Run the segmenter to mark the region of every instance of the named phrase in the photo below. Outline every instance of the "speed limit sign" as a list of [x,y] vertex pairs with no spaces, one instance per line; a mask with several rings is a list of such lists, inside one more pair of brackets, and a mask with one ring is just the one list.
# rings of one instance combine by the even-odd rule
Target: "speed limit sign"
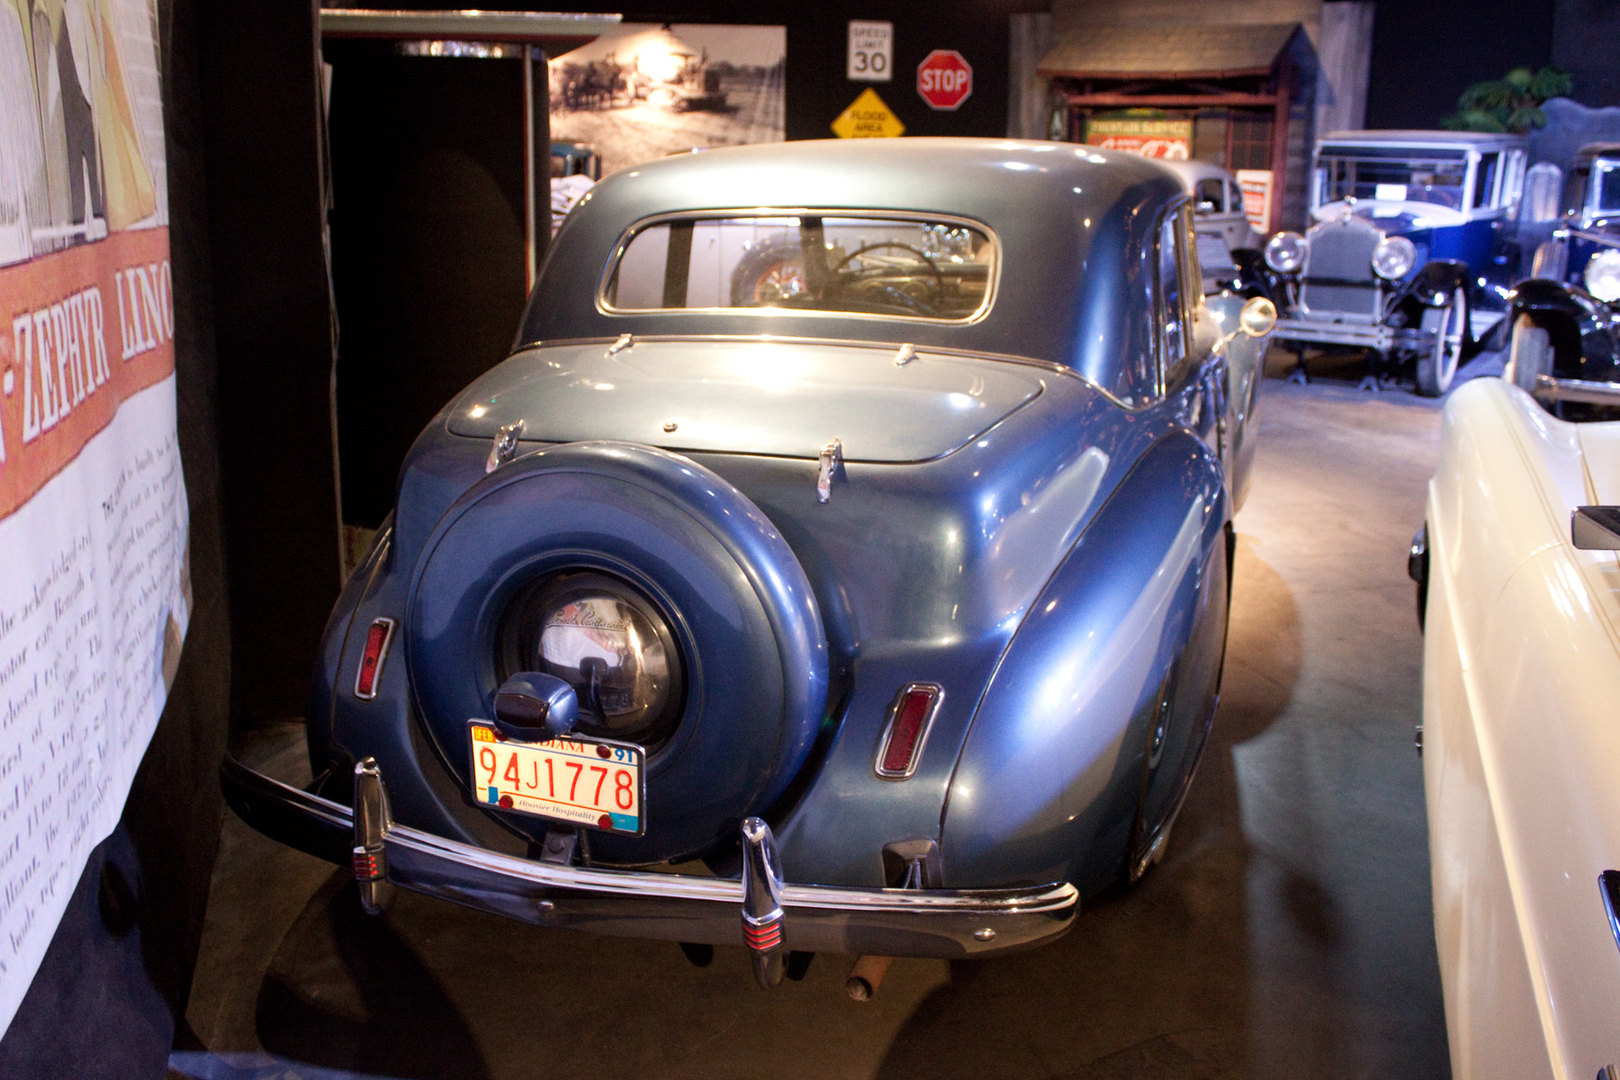
[[892,22],[852,20],[848,24],[847,79],[851,81],[888,82],[892,80],[893,27]]

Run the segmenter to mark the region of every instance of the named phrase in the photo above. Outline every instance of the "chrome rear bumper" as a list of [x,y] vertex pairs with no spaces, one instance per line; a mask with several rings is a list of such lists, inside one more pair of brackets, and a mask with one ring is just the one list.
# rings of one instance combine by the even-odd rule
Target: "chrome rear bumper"
[[[695,943],[746,945],[743,920],[744,882],[735,879],[581,867],[508,856],[384,821],[374,864],[388,883],[536,925]],[[1070,929],[1080,897],[1072,884],[1061,882],[1036,887],[971,890],[913,890],[782,884],[780,896],[784,947],[798,951],[945,958],[981,957],[1033,947],[1055,940]],[[352,809],[277,781],[226,757],[220,768],[225,799],[243,820],[273,839],[343,866],[359,861]]]

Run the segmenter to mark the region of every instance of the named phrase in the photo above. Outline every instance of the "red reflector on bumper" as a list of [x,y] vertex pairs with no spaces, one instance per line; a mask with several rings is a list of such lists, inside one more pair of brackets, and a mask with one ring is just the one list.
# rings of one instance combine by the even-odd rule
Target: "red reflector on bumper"
[[370,626],[355,683],[355,696],[365,700],[374,699],[383,662],[386,656],[394,628],[394,620],[386,618],[378,618]]
[[875,770],[879,776],[896,779],[908,778],[915,770],[928,729],[943,696],[942,688],[932,684],[910,684],[902,689],[891,709],[891,717],[879,754]]

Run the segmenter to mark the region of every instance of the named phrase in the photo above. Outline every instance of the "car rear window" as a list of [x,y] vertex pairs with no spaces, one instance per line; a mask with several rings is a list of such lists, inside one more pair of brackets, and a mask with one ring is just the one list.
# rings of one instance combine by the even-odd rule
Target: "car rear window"
[[601,296],[605,309],[624,312],[683,310],[716,311],[825,312],[960,322],[972,321],[988,310],[996,274],[998,245],[983,227],[946,218],[873,216],[842,213],[821,215],[760,214],[686,217],[644,223],[631,230],[619,247]]

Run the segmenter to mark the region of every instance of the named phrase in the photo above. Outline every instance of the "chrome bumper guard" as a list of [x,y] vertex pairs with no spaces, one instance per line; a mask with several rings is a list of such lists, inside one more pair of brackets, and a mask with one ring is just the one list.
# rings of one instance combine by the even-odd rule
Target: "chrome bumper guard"
[[[743,823],[744,855],[752,881],[638,871],[586,868],[500,854],[391,822],[381,775],[369,760],[356,767],[357,816],[350,808],[267,777],[226,756],[220,768],[225,799],[242,819],[269,837],[329,861],[354,868],[366,909],[375,912],[386,906],[393,885],[536,925],[584,930],[611,935],[748,946],[757,953],[784,950],[940,958],[982,957],[1042,945],[1069,931],[1078,908],[1078,891],[1066,882],[1023,888],[965,890],[858,888],[780,883],[768,827],[756,818]],[[780,964],[770,955],[755,957],[777,978]]]
[[1388,352],[1396,348],[1422,352],[1432,348],[1434,343],[1434,331],[1410,327],[1394,328],[1380,323],[1360,322],[1340,322],[1325,318],[1282,318],[1277,321],[1274,332],[1275,338],[1359,347]]

